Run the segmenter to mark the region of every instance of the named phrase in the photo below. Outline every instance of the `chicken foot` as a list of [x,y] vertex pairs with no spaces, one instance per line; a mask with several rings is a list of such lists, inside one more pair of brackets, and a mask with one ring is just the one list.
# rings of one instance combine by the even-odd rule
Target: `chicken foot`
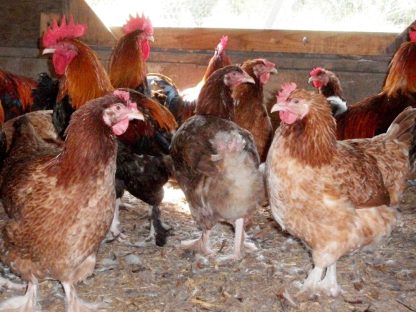
[[119,198],[117,198],[115,207],[114,214],[110,229],[110,232],[113,238],[113,239],[117,239],[121,241],[124,241],[127,237],[126,235],[121,232],[120,228],[119,213],[119,209],[121,201],[121,199]]
[[66,300],[67,312],[94,312],[105,309],[105,304],[95,303],[89,303],[85,302],[78,297],[76,293],[76,291],[72,283],[62,283],[65,293]]
[[201,237],[198,239],[191,240],[181,241],[181,247],[185,249],[196,250],[194,251],[200,252],[205,255],[213,255],[215,252],[210,248],[209,239],[210,234],[211,230],[204,230],[202,233]]
[[160,210],[159,205],[155,205],[151,207],[150,214],[150,231],[148,237],[144,241],[135,243],[134,246],[140,246],[138,247],[148,246],[152,246],[156,245],[159,246],[163,246],[166,244],[167,236],[169,236],[169,232],[172,228],[165,224],[160,220]]
[[342,291],[341,287],[338,284],[336,278],[336,262],[326,268],[325,276],[322,279],[323,273],[324,275],[325,268],[323,268],[316,266],[309,272],[308,276],[305,280],[300,292],[301,293],[309,292],[313,293],[318,292],[324,292],[326,295],[334,297],[338,296]]
[[27,286],[26,292],[24,296],[19,296],[13,297],[7,300],[0,304],[0,311],[9,312],[32,312],[36,311],[37,293],[38,286],[36,282],[29,282]]

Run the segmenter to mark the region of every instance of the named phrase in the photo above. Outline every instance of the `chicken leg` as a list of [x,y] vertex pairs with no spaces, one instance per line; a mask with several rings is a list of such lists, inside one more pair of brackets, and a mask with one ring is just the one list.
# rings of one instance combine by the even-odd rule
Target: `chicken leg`
[[235,234],[234,241],[233,254],[224,256],[217,259],[221,262],[222,262],[230,260],[240,260],[242,257],[242,249],[245,244],[245,237],[246,235],[244,229],[244,218],[240,218],[235,221]]
[[24,296],[19,296],[13,297],[7,300],[0,304],[0,311],[6,312],[34,312],[36,307],[37,297],[37,290],[38,288],[37,281],[33,282],[29,282],[27,286],[26,292]]

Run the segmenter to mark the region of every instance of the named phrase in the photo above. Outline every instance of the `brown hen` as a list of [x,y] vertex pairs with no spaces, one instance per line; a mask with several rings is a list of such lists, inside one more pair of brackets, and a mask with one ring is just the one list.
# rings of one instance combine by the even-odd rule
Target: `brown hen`
[[414,149],[416,109],[406,109],[394,121],[386,133],[373,138],[337,141],[335,133],[336,123],[323,95],[299,89],[293,84],[284,87],[271,111],[278,111],[282,122],[275,135],[267,160],[267,174],[269,198],[273,215],[282,228],[300,239],[311,249],[314,267],[304,282],[303,291],[323,291],[332,296],[338,295],[341,290],[336,279],[336,262],[341,256],[358,250],[367,245],[375,244],[389,235],[396,221],[396,209],[405,186],[405,181],[409,173],[409,150]]
[[10,218],[3,229],[3,239],[1,249],[2,261],[11,267],[12,271],[28,282],[28,288],[24,297],[13,298],[1,304],[0,309],[21,308],[21,311],[35,311],[38,281],[52,278],[61,282],[65,291],[68,311],[92,311],[92,307],[78,299],[73,285],[83,280],[93,272],[97,250],[109,227],[113,216],[115,204],[115,181],[117,142],[114,137],[121,134],[126,130],[131,119],[143,119],[143,114],[138,111],[136,104],[129,101],[128,94],[117,91],[113,94],[94,100],[82,106],[72,116],[63,150],[44,141],[38,135],[25,116],[15,122],[16,131],[10,150],[11,156],[7,158],[2,171],[3,181],[0,192],[5,210]]

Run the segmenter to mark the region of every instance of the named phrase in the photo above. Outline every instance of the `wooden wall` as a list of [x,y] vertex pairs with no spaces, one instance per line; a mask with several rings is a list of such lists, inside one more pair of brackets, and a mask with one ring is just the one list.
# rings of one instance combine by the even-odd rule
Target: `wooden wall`
[[[249,58],[264,57],[277,64],[279,73],[269,83],[268,89],[277,89],[282,81],[293,81],[302,87],[307,87],[308,72],[314,67],[321,66],[335,71],[341,79],[348,101],[352,102],[379,91],[384,80],[391,55],[404,38],[396,39],[396,34],[372,33],[350,33],[297,31],[258,30],[201,29],[155,28],[155,41],[152,45],[152,50],[148,65],[149,72],[160,72],[172,78],[180,88],[188,87],[198,82],[202,76],[209,59],[222,35],[229,35],[228,54],[234,63],[240,63]],[[35,77],[37,73],[49,70],[49,59],[39,55],[38,41],[39,35],[46,27],[51,18],[62,13],[72,14],[77,22],[82,22],[88,24],[88,33],[84,40],[94,48],[103,62],[107,63],[113,44],[121,34],[120,29],[107,29],[83,0],[42,0],[29,2],[36,7],[34,14],[25,14],[14,22],[24,24],[26,28],[38,28],[22,35],[25,40],[19,41],[18,36],[2,31],[3,38],[9,35],[9,39],[0,44],[0,67],[20,74]],[[5,13],[0,11],[0,22],[5,14],[14,14],[12,9]]]

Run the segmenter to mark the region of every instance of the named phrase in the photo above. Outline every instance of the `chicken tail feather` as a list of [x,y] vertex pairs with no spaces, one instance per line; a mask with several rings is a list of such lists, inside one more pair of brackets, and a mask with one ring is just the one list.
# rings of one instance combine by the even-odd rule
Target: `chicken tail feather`
[[409,159],[411,164],[414,164],[416,157],[416,108],[408,107],[399,114],[392,123],[388,129],[386,134],[389,139],[397,140],[403,142],[407,142],[409,145]]

